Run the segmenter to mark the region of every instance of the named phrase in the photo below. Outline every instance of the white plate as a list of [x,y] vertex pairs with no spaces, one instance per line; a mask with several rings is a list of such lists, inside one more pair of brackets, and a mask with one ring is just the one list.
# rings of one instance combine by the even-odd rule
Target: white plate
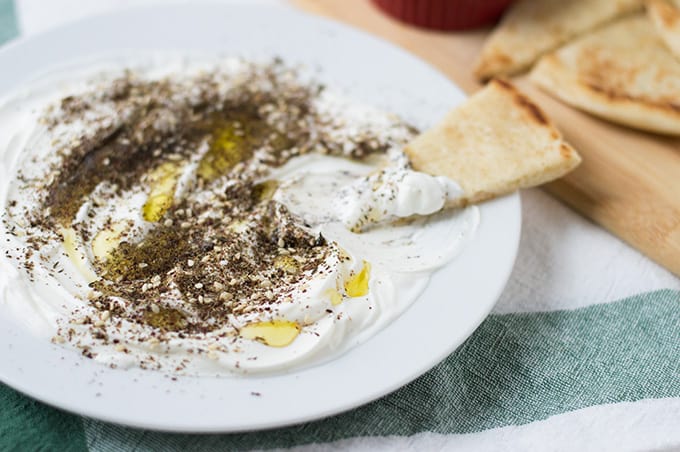
[[[176,382],[160,372],[136,370],[113,370],[82,357],[75,351],[52,345],[44,339],[34,337],[9,316],[7,307],[0,304],[0,380],[20,391],[52,405],[90,417],[138,427],[170,431],[225,432],[261,429],[308,421],[344,411],[376,399],[413,380],[445,358],[473,332],[490,311],[510,275],[518,245],[521,215],[519,198],[516,194],[481,205],[481,224],[475,236],[457,259],[436,273],[422,296],[402,315],[374,337],[331,362],[284,375],[238,378],[203,378],[180,377]],[[137,9],[90,19],[13,43],[0,50],[0,97],[21,84],[25,80],[72,60],[150,50],[208,52],[248,56],[281,56],[285,61],[319,67],[321,79],[362,101],[393,111],[420,126],[430,125],[465,97],[459,89],[431,67],[394,46],[340,24],[301,13],[284,6],[245,4],[226,5],[206,4]]]

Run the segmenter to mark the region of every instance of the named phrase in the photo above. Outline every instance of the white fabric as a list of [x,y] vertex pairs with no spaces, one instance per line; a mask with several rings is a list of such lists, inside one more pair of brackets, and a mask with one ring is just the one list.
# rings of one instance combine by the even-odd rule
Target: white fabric
[[[646,291],[663,288],[680,289],[680,280],[607,232],[573,212],[540,190],[534,189],[523,192],[523,231],[518,259],[509,284],[495,309],[498,313],[570,309],[614,300]],[[680,399],[661,399],[592,407],[555,416],[546,420],[522,426],[511,426],[468,435],[442,435],[426,433],[407,438],[396,437],[356,438],[325,445],[317,445],[299,448],[303,450],[459,450],[587,450],[610,451],[657,450],[680,450]],[[159,3],[159,0],[15,0],[20,28],[23,34],[36,33],[62,23],[92,14],[140,4]]]
[[516,264],[507,286],[495,309],[499,313],[572,309],[599,303],[609,302],[640,293],[663,288],[680,289],[680,279],[656,264],[605,230],[577,214],[539,189],[522,191],[522,213],[523,217],[521,242]]
[[491,452],[570,451],[588,452],[611,451],[678,451],[680,434],[677,430],[680,417],[680,399],[651,399],[637,402],[595,406],[554,416],[546,420],[520,426],[509,426],[472,434],[456,435],[444,435],[432,433],[421,433],[408,438],[385,437],[354,438],[326,444],[287,449],[292,452],[328,452],[347,449],[357,452],[387,452],[396,450],[429,451]]

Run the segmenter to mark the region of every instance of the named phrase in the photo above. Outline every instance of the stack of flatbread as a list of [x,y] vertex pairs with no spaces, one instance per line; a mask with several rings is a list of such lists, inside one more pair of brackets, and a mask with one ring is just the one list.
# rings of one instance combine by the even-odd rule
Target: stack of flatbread
[[530,80],[548,93],[571,105],[608,120],[632,127],[663,134],[680,135],[680,0],[519,0],[508,12],[486,43],[476,67],[476,74],[481,79],[515,74],[531,68]]
[[557,48],[577,36],[622,15],[640,9],[642,5],[641,0],[518,0],[507,12],[499,25],[486,42],[476,66],[475,73],[481,79],[487,79],[497,76],[506,76],[525,71],[542,55]]

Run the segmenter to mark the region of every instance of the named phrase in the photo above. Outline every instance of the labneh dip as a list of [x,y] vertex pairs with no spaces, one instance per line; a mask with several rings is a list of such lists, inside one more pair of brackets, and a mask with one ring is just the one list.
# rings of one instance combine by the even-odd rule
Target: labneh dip
[[[418,131],[395,115],[364,105],[278,61],[258,62],[232,58],[204,61],[170,56],[145,63],[130,63],[125,70],[104,68],[64,71],[33,81],[0,103],[2,172],[0,198],[5,210],[2,217],[2,299],[35,333],[112,367],[138,366],[181,374],[206,375],[279,371],[329,360],[376,333],[415,301],[433,271],[451,261],[478,224],[478,209],[441,210],[447,201],[461,195],[456,182],[412,170],[402,148]],[[428,325],[413,325],[413,340],[418,340],[417,330]]]

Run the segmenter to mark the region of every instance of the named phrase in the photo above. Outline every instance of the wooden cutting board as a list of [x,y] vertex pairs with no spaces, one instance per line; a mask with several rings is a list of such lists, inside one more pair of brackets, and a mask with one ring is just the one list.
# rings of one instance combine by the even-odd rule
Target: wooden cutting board
[[[586,216],[618,236],[680,277],[680,138],[661,137],[630,130],[602,121],[564,105],[542,93],[529,84],[524,76],[514,80],[520,88],[528,94],[552,117],[567,139],[582,154],[583,162],[576,171],[560,180],[547,185],[546,190]],[[367,0],[293,0],[294,4],[306,11],[330,17],[355,26],[382,37],[428,61],[470,94],[480,87],[472,75],[472,66],[489,30],[446,33],[422,30],[402,24],[383,15]]]

